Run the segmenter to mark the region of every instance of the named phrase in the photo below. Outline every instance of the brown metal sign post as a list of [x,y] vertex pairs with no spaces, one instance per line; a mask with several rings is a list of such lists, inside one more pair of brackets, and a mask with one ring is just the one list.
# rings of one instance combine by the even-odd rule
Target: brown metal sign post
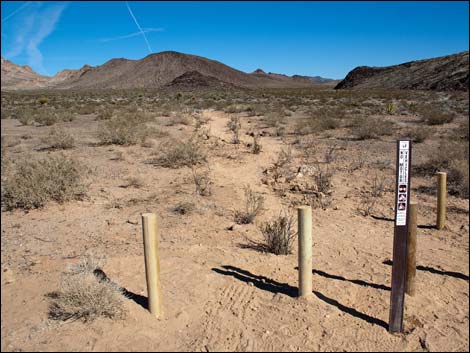
[[404,304],[406,281],[406,272],[407,266],[406,262],[407,252],[407,238],[409,218],[410,182],[411,150],[411,140],[397,140],[396,184],[395,217],[393,252],[392,282],[390,306],[389,332],[403,332],[403,322]]

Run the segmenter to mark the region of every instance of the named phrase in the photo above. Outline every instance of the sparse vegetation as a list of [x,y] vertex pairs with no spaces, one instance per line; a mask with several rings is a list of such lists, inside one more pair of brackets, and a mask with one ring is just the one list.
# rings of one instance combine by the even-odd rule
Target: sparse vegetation
[[235,211],[234,219],[237,224],[247,224],[252,223],[256,216],[262,212],[264,203],[264,197],[255,192],[247,185],[244,192],[245,196],[245,200],[244,209]]
[[201,196],[210,196],[211,194],[211,184],[212,184],[210,176],[210,169],[207,165],[207,167],[203,169],[199,169],[194,166],[192,168],[192,174],[196,190],[196,193]]
[[42,139],[42,142],[47,145],[51,149],[68,149],[73,148],[75,144],[75,140],[72,135],[68,133],[63,129],[52,128],[49,133],[46,137]]
[[259,244],[263,250],[278,255],[286,255],[292,253],[292,246],[297,234],[294,221],[293,216],[283,215],[281,214],[279,217],[271,221],[265,222],[261,228],[264,240],[264,244]]
[[186,141],[178,141],[170,139],[160,145],[156,154],[156,158],[149,161],[149,163],[168,168],[177,168],[185,166],[193,166],[207,161],[207,152],[202,142],[198,139],[196,135],[194,135]]
[[49,309],[49,317],[54,320],[59,320],[63,321],[72,320],[81,320],[85,322],[90,322],[100,317],[104,317],[112,319],[124,319],[127,315],[127,310],[124,304],[125,299],[124,292],[120,287],[105,277],[103,272],[99,267],[91,266],[93,263],[89,261],[86,264],[77,266],[73,271],[66,272],[61,279],[59,290],[48,294],[51,299],[51,303]]
[[148,135],[148,131],[144,123],[138,114],[129,113],[124,115],[117,116],[104,121],[100,126],[98,130],[98,137],[101,143],[103,144],[132,145],[140,142],[144,142]]
[[75,160],[61,155],[56,156],[51,156],[41,159],[22,159],[15,163],[12,174],[2,184],[2,204],[8,211],[17,208],[29,209],[42,207],[51,200],[61,203],[73,199],[80,198],[84,193],[84,186],[82,182],[83,167]]

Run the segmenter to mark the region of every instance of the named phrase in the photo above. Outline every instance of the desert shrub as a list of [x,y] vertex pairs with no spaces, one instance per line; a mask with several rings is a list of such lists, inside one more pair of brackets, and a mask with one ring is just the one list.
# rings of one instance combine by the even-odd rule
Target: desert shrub
[[432,135],[432,129],[428,127],[418,127],[413,129],[409,131],[408,136],[412,141],[412,142],[419,143],[423,142],[427,139]]
[[245,196],[245,204],[243,209],[235,211],[234,216],[235,222],[238,224],[247,224],[251,223],[254,219],[263,209],[264,201],[264,197],[253,191],[250,187],[246,187],[244,192]]
[[449,193],[450,193],[463,198],[469,198],[469,165],[468,160],[459,160],[451,161],[450,165],[448,169],[448,175]]
[[97,114],[96,118],[99,120],[107,120],[112,118],[114,111],[111,107],[107,106],[102,106],[97,110]]
[[81,106],[78,109],[78,114],[82,115],[86,115],[93,114],[95,111],[96,106],[89,104]]
[[40,97],[38,100],[38,104],[39,103],[42,105],[44,105],[48,103],[49,102],[49,98],[42,96],[44,97]]
[[192,174],[197,194],[203,196],[210,196],[211,194],[211,184],[212,184],[210,176],[210,171],[209,167],[205,168],[206,169],[198,170],[194,165],[192,168]]
[[239,117],[235,116],[233,116],[228,123],[227,126],[229,129],[233,134],[233,142],[234,144],[238,144],[240,143],[239,134],[241,127],[241,122]]
[[331,192],[332,186],[332,180],[334,173],[333,175],[332,169],[328,167],[328,163],[324,168],[321,164],[317,163],[317,168],[315,168],[315,172],[313,176],[316,191],[321,192],[319,193],[327,194]]
[[194,119],[190,116],[189,115],[180,113],[180,114],[177,115],[169,118],[165,123],[166,126],[170,126],[179,125],[177,124],[188,126],[192,124],[193,120]]
[[178,141],[170,139],[160,144],[155,158],[149,161],[149,163],[168,168],[177,168],[185,166],[193,166],[205,162],[207,159],[207,153],[206,149],[200,140],[195,136],[193,136],[185,141]]
[[263,120],[268,127],[277,127],[283,123],[284,123],[285,119],[285,115],[281,112],[271,112],[266,114]]
[[82,181],[83,166],[79,164],[76,160],[60,155],[37,160],[25,159],[20,160],[13,165],[12,175],[5,179],[2,184],[2,205],[8,210],[16,208],[29,209],[43,207],[50,199],[60,203],[83,196],[84,188]]
[[138,188],[136,189],[141,188],[144,186],[144,182],[143,179],[137,176],[129,176],[131,177],[127,177],[125,181],[126,181],[123,187],[127,188],[129,187]]
[[261,230],[264,239],[264,243],[260,244],[262,249],[268,252],[278,255],[286,255],[291,253],[293,244],[297,234],[295,230],[294,220],[292,216],[280,215],[276,220],[266,222],[262,225]]
[[59,290],[48,294],[52,301],[49,307],[49,318],[56,320],[81,320],[85,322],[89,322],[99,317],[105,317],[113,319],[125,319],[127,312],[125,305],[125,290],[109,280],[100,268],[95,267],[93,263],[90,262],[82,266],[78,266],[72,271],[65,273],[62,277],[60,283]]
[[369,216],[374,212],[376,204],[380,198],[384,193],[386,189],[387,184],[387,180],[385,176],[381,174],[375,173],[370,189],[362,192],[361,197],[360,205],[357,209],[365,216]]
[[434,104],[421,104],[416,107],[416,111],[421,118],[429,125],[440,125],[452,122],[455,117],[455,113],[446,111],[444,111],[441,107]]
[[24,108],[20,109],[18,109],[15,114],[16,117],[21,124],[27,126],[25,125],[30,125],[34,120],[34,115],[32,110]]
[[181,202],[172,208],[172,211],[178,214],[185,215],[185,214],[189,214],[194,211],[196,207],[194,203],[192,202]]
[[46,137],[42,139],[42,142],[46,144],[51,149],[69,149],[74,147],[75,142],[74,138],[63,129],[52,128],[49,133]]
[[382,120],[382,121],[377,118],[368,118],[370,119],[362,118],[357,118],[353,126],[352,132],[359,140],[372,139],[378,138],[381,136],[387,136],[393,134],[394,122],[386,120]]
[[102,122],[98,129],[98,138],[102,144],[132,145],[140,142],[144,142],[148,135],[148,130],[143,122],[137,114],[128,113],[128,114],[118,116]]
[[56,123],[58,119],[56,114],[54,110],[50,109],[42,108],[34,115],[34,121],[40,125],[43,126],[50,126]]
[[259,138],[257,134],[254,134],[253,136],[252,153],[255,154],[259,154],[261,152],[262,148],[261,144],[259,142]]
[[395,104],[391,103],[390,103],[388,104],[387,105],[387,109],[386,109],[388,114],[390,115],[394,114],[397,110],[397,108]]

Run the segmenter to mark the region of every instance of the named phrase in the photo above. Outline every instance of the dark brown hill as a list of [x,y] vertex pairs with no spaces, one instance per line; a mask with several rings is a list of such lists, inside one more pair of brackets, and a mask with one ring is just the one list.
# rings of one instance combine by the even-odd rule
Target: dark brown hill
[[334,89],[344,89],[348,88],[357,89],[411,89],[415,90],[458,91],[469,91],[469,51],[461,53],[430,59],[409,62],[398,65],[386,67],[374,67],[360,66],[349,72],[345,79],[338,84]]
[[169,51],[149,55],[141,60],[113,59],[102,65],[88,69],[76,79],[63,81],[57,84],[56,88],[72,88],[76,89],[85,88],[101,89],[110,88],[155,88],[167,85],[177,78],[188,72],[197,72],[204,76],[213,77],[219,81],[242,87],[306,87],[308,83],[291,80],[278,80],[267,77],[257,77],[232,68],[219,62],[198,56]]

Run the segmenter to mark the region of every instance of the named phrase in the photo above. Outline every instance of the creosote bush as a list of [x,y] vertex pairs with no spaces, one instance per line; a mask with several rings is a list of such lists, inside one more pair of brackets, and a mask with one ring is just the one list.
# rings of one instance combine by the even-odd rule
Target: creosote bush
[[149,161],[149,163],[168,168],[177,168],[185,166],[193,166],[207,161],[207,152],[205,147],[197,136],[195,135],[185,141],[179,141],[172,139],[170,139],[160,144],[155,158]]
[[52,200],[60,203],[82,197],[84,193],[84,186],[82,183],[83,166],[75,160],[62,155],[58,155],[36,160],[32,159],[21,159],[12,166],[12,173],[2,183],[2,205],[8,210],[18,208],[29,209],[43,207],[48,201]]
[[98,137],[101,143],[104,144],[131,145],[144,142],[147,136],[147,130],[143,119],[141,119],[140,115],[135,113],[127,113],[127,114],[114,117],[104,121],[98,128]]
[[75,143],[74,138],[63,129],[52,128],[49,133],[46,137],[42,139],[42,142],[48,145],[49,148],[54,149],[69,149],[74,147]]
[[264,244],[259,244],[262,250],[279,255],[286,255],[292,253],[292,246],[297,234],[295,230],[294,220],[292,216],[282,215],[272,221],[265,222],[261,228],[264,240]]
[[255,217],[262,212],[264,203],[264,197],[255,192],[249,187],[245,187],[245,206],[243,210],[237,210],[234,215],[234,219],[237,224],[247,224],[252,223]]

